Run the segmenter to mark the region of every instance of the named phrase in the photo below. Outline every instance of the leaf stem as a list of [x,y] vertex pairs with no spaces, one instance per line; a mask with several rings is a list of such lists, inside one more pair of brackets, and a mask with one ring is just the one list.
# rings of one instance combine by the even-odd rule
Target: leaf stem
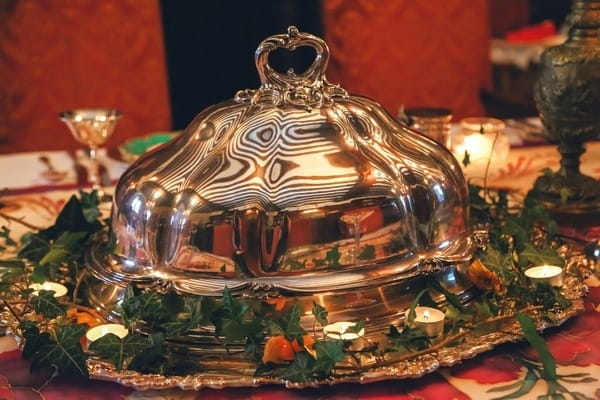
[[24,221],[24,217],[20,218],[14,217],[2,212],[0,212],[0,216],[8,221],[16,222],[28,228],[37,231],[39,231],[43,229],[39,227]]
[[492,144],[489,157],[488,158],[486,165],[484,176],[483,186],[484,190],[484,198],[489,198],[488,180],[489,170],[491,163],[493,155],[493,152],[496,146],[496,143],[499,136],[500,131],[496,131]]
[[[427,354],[433,353],[443,348],[449,344],[465,336],[471,332],[470,330],[465,330],[453,335],[449,336],[432,346],[422,350],[386,360],[378,361],[372,364],[360,367],[355,370],[354,374],[359,374],[374,368],[386,366],[400,362],[405,361]],[[508,314],[494,317],[482,321],[478,325],[510,319],[515,317],[517,313]],[[517,311],[523,313],[535,311],[543,308],[543,306],[529,306]]]
[[3,302],[5,306],[20,325],[22,322],[22,321],[18,314],[16,312],[12,307],[8,301],[4,299],[2,299]]

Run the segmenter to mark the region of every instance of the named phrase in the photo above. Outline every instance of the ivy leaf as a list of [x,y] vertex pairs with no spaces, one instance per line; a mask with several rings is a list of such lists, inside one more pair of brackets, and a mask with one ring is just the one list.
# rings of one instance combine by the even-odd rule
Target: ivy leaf
[[35,283],[40,283],[40,284],[46,281],[47,276],[46,276],[49,271],[45,268],[38,265],[35,265],[32,272],[30,276],[30,279]]
[[101,215],[99,208],[100,203],[97,190],[94,190],[91,192],[79,191],[80,201],[84,217],[88,223],[93,224],[96,222]]
[[263,351],[263,343],[266,336],[264,331],[262,329],[256,330],[254,335],[247,337],[244,349],[244,356],[245,356],[251,359],[258,360],[262,357]]
[[126,291],[124,300],[121,306],[123,310],[123,317],[126,327],[135,328],[140,321],[144,321],[151,327],[157,327],[164,323],[172,320],[175,316],[169,308],[172,304],[168,296],[164,296],[157,292],[152,290],[141,292],[136,288],[129,286]]
[[18,256],[19,258],[26,259],[32,262],[39,262],[50,250],[50,243],[42,236],[38,234],[28,233],[23,238],[23,248],[19,251]]
[[542,363],[543,369],[543,377],[548,381],[557,381],[556,363],[543,338],[538,333],[532,318],[522,313],[517,313],[516,317],[523,331],[524,337],[537,352]]
[[446,320],[450,322],[455,326],[461,326],[468,322],[472,321],[473,317],[473,314],[467,313],[462,312],[455,307],[448,303],[445,308],[445,316]]
[[346,332],[350,333],[354,333],[356,334],[360,333],[360,331],[364,329],[365,325],[364,321],[362,320],[357,321],[354,325],[350,326],[347,327]]
[[13,260],[0,260],[0,268],[13,269],[21,269],[25,268],[25,263],[21,260],[15,259],[11,259]]
[[393,326],[390,326],[388,336],[391,347],[392,350],[404,353],[414,350],[421,350],[426,348],[430,345],[430,340],[422,329],[418,328],[411,328],[405,327],[400,331]]
[[185,334],[199,325],[208,322],[214,303],[209,300],[211,299],[195,298],[187,298],[184,303],[183,312],[177,314],[176,320],[162,324],[167,336],[173,336]]
[[163,373],[165,369],[166,358],[163,344],[164,340],[164,334],[160,332],[155,332],[148,336],[148,347],[143,351],[135,355],[127,367],[129,369],[143,373]]
[[[328,341],[318,341],[314,343],[314,348],[317,354],[313,369],[316,374],[323,377],[329,376],[336,363],[342,360],[344,357],[343,347],[344,345],[343,341],[335,340],[331,341],[327,340]],[[305,353],[298,353],[297,357],[301,354]]]
[[[560,291],[553,287],[548,284],[538,284],[533,294],[534,303],[541,305],[546,309],[550,309],[556,306],[562,309],[566,309],[571,306],[571,301],[565,297]],[[529,293],[529,297],[531,297],[531,293]]]
[[308,353],[304,352],[299,352],[293,362],[278,375],[279,379],[288,380],[294,382],[306,382],[310,380],[313,376],[313,370],[314,360]]
[[101,357],[107,358],[114,366],[117,371],[119,371],[126,366],[125,363],[128,359],[134,356],[150,346],[148,340],[143,337],[139,334],[130,334],[121,339],[117,336],[111,333],[109,333],[96,340],[90,344],[89,349],[90,351],[98,353]]
[[526,243],[523,251],[519,255],[519,265],[523,267],[530,264],[535,265],[541,265],[545,264],[550,265],[554,265],[562,267],[564,264],[564,260],[555,250],[551,248],[547,248],[541,249],[537,248],[530,243]]
[[29,302],[33,308],[35,312],[40,314],[47,318],[55,318],[60,315],[65,315],[65,310],[64,306],[59,303],[54,296],[55,292],[51,290],[40,290],[38,295],[32,296]]
[[276,319],[271,319],[267,321],[267,325],[270,335],[274,336],[283,335],[285,334],[285,328],[281,325],[281,321]]
[[80,343],[80,337],[85,333],[85,327],[82,325],[67,325],[56,327],[56,340],[51,340],[47,343],[40,346],[34,353],[31,358],[32,362],[31,369],[37,370],[47,366],[56,365],[61,373],[78,375],[87,377],[88,373],[86,367],[85,361],[86,357]]
[[357,257],[360,260],[372,260],[376,257],[375,248],[373,245],[365,245],[359,253]]
[[284,334],[287,339],[291,341],[291,340],[299,338],[306,334],[306,331],[301,327],[300,323],[301,313],[300,308],[295,303],[287,312],[283,317]]
[[58,216],[54,225],[40,232],[41,236],[49,240],[55,240],[64,232],[86,232],[90,234],[99,231],[102,227],[101,223],[96,221],[92,223],[88,222],[84,214],[82,203],[80,201],[74,194],[65,205]]
[[267,326],[271,335],[284,335],[288,341],[292,341],[297,338],[301,344],[302,337],[307,332],[301,327],[300,323],[301,313],[298,305],[294,304],[283,316],[271,318],[267,322]]
[[418,294],[413,300],[410,305],[408,314],[406,318],[406,324],[409,325],[413,322],[416,317],[416,314],[415,309],[419,304],[419,302],[422,296],[426,293],[428,289],[427,288],[422,290]]
[[65,261],[70,256],[76,253],[77,248],[82,245],[83,241],[87,238],[88,234],[87,232],[63,232],[55,242],[50,245],[50,250],[39,261],[39,265],[44,266],[50,264],[59,264]]
[[328,324],[328,313],[326,309],[322,306],[313,301],[313,303],[312,314],[317,322],[322,326],[324,326]]
[[470,155],[466,149],[465,148],[464,155],[462,161],[463,166],[466,167],[471,164],[470,157]]
[[252,337],[258,332],[262,330],[261,323],[257,320],[250,319],[246,320],[240,316],[233,318],[225,319],[222,326],[222,333],[225,337],[225,343],[230,343],[246,339],[248,337]]
[[41,333],[38,327],[31,321],[25,321],[19,325],[19,329],[22,331],[25,342],[23,349],[22,355],[24,359],[31,359],[38,351],[42,347],[53,343],[50,334],[46,332]]
[[504,285],[509,285],[516,273],[513,267],[513,259],[511,253],[503,252],[501,251],[493,245],[488,245],[484,253],[482,254],[481,259],[482,263],[499,277]]
[[211,316],[211,320],[215,326],[215,331],[216,335],[224,335],[226,344],[243,340],[249,337],[254,337],[261,332],[263,328],[262,323],[262,319],[252,317],[250,303],[247,301],[241,301],[233,297],[227,288],[223,291],[222,304],[221,308],[216,310]]
[[0,238],[4,239],[4,243],[8,246],[17,246],[17,242],[13,240],[10,236],[10,231],[6,226],[2,226],[0,230]]
[[341,257],[341,254],[339,250],[339,245],[335,245],[332,249],[326,252],[326,262],[329,267],[334,268],[339,268],[341,265],[339,261]]
[[185,303],[183,297],[177,294],[172,291],[170,291],[163,295],[162,294],[161,304],[168,312],[172,314],[176,314],[182,312],[184,308]]

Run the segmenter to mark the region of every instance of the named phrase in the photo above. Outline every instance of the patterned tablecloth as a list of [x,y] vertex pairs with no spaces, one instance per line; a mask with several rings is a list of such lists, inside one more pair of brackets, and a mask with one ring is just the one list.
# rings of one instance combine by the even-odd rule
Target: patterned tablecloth
[[[548,384],[542,379],[531,381],[527,380],[539,373],[539,364],[523,364],[523,358],[536,360],[536,354],[524,343],[508,344],[451,368],[445,368],[419,379],[383,382],[364,385],[347,384],[315,389],[289,390],[276,386],[216,390],[206,389],[196,392],[185,392],[178,390],[139,392],[113,383],[58,377],[54,377],[51,370],[30,374],[28,362],[23,361],[13,339],[9,337],[0,337],[0,399],[165,399],[330,399],[390,399],[479,400],[507,398],[535,399],[547,392]],[[564,398],[581,399],[600,399],[600,281],[593,277],[588,280],[590,294],[586,300],[586,311],[561,327],[548,330],[544,336],[558,364],[559,382],[568,392]],[[30,153],[0,157],[0,168],[4,175],[0,177],[0,187],[8,187],[10,191],[1,198],[5,206],[0,211],[16,218],[21,218],[33,225],[43,227],[51,223],[69,195],[75,190],[75,174],[70,172],[63,182],[56,183],[44,182],[39,174],[44,168],[36,159],[40,154]],[[540,170],[546,167],[554,168],[558,165],[559,155],[553,146],[537,146],[511,150],[509,162],[492,172],[489,179],[489,185],[516,189],[524,193],[531,187]],[[583,158],[582,171],[600,179],[600,142],[589,143]],[[72,161],[65,153],[49,152],[48,156],[56,163],[55,168],[70,169]],[[107,169],[114,179],[126,168],[123,164],[105,158]],[[518,390],[529,382],[535,386],[526,395],[519,395]],[[10,227],[17,236],[26,229],[14,223]]]

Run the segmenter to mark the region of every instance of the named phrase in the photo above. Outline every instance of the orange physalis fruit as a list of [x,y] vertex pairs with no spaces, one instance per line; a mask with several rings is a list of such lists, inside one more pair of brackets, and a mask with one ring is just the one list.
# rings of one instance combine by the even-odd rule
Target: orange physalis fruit
[[276,311],[282,311],[285,307],[287,300],[285,297],[277,297],[273,298],[269,298],[265,300],[267,304],[273,305]]
[[475,260],[467,269],[467,274],[474,285],[479,288],[483,290],[493,290],[499,292],[502,288],[502,284],[499,278],[496,273],[489,269],[479,260]]
[[309,351],[310,352],[309,350],[313,350],[314,343],[315,341],[312,335],[305,335],[302,337],[303,341],[303,345],[301,346],[295,338],[291,343],[292,348],[295,352],[299,352],[305,350]]
[[282,335],[278,335],[269,338],[266,342],[262,359],[263,363],[272,362],[270,363],[280,364],[284,363],[288,361],[292,361],[295,357],[295,353],[290,342]]
[[91,314],[85,311],[80,311],[76,308],[72,307],[67,310],[66,314],[72,324],[85,324],[89,328],[91,328],[101,324],[101,321],[99,320]]

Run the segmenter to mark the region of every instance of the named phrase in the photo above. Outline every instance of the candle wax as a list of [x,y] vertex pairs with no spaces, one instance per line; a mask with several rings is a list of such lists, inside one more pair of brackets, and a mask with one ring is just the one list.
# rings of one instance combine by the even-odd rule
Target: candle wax
[[88,330],[86,334],[86,338],[91,342],[99,339],[109,333],[115,334],[117,336],[122,339],[129,333],[127,329],[124,325],[120,324],[105,324],[94,327]]
[[54,295],[55,298],[59,298],[65,296],[68,292],[67,287],[59,283],[47,281],[40,284],[36,283],[29,285],[29,288],[34,290],[31,294],[37,296],[41,290],[45,290],[49,291],[51,290],[55,292]]
[[349,341],[355,340],[363,336],[365,332],[364,328],[357,333],[351,332],[347,332],[348,329],[357,325],[353,322],[335,322],[337,323],[330,324],[324,327],[323,331],[326,336],[332,339],[336,339],[340,340]]
[[561,286],[563,281],[562,274],[563,276],[563,270],[560,266],[546,265],[542,265],[529,268],[524,272],[525,276],[529,279],[532,284],[537,285],[541,283],[545,283],[554,286]]
[[443,334],[445,316],[443,312],[437,309],[429,307],[415,307],[416,318],[413,321],[414,326],[421,328],[427,335],[429,337],[435,337],[439,336]]

